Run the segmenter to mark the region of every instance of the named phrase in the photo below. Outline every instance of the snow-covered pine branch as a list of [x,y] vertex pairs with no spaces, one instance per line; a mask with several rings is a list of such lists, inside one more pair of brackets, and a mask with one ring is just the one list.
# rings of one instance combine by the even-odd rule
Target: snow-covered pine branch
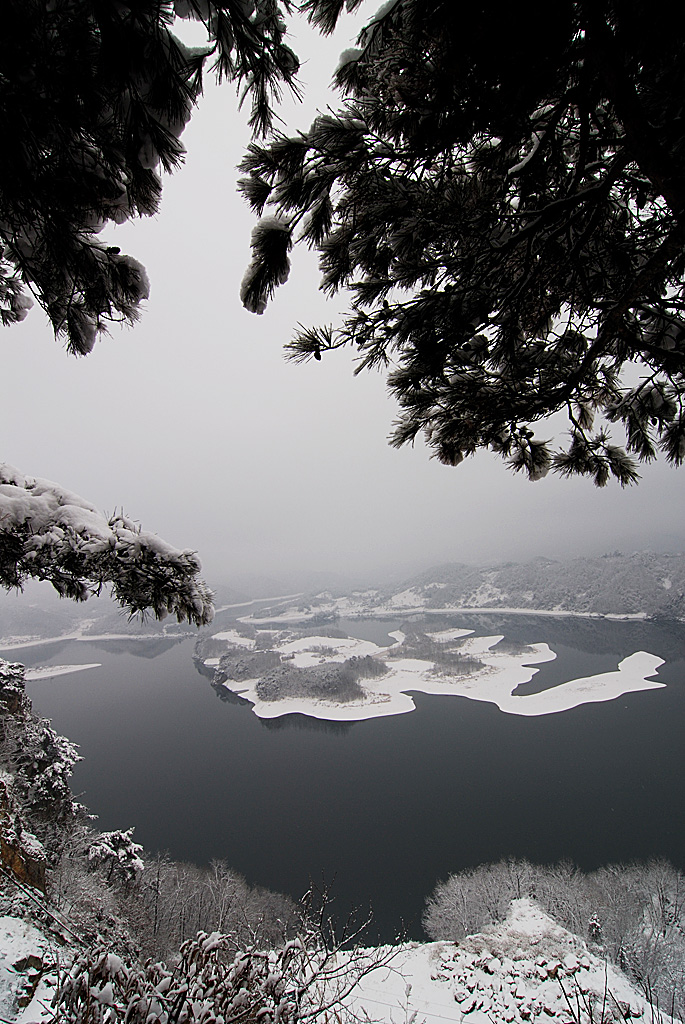
[[151,611],[160,619],[171,613],[180,621],[187,620],[199,626],[210,622],[213,616],[212,593],[199,575],[202,566],[194,551],[176,549],[154,534],[146,532],[122,515],[116,514],[108,519],[90,503],[52,482],[24,476],[11,466],[0,464],[0,584],[8,589],[20,588],[29,577],[50,581],[60,595],[83,601],[109,583],[115,600],[133,614]]
[[[0,53],[0,118],[6,143],[0,174],[0,324],[7,326],[24,319],[34,300],[46,311],[54,330],[73,354],[86,355],[112,322],[135,323],[150,288],[142,265],[96,237],[105,225],[155,214],[163,191],[160,170],[170,174],[182,163],[186,149],[180,139],[202,92],[204,73],[213,72],[218,81],[230,81],[250,107],[249,124],[258,135],[272,126],[273,108],[284,86],[294,89],[299,60],[285,42],[290,3],[273,0],[243,0],[231,4],[202,0],[139,0],[133,17],[129,5],[106,0],[95,7],[85,0],[45,5],[45,0],[8,0],[3,5],[4,33],[14,43]],[[204,46],[188,47],[171,32],[175,17],[203,23],[206,34]]]
[[243,305],[251,312],[262,314],[278,286],[286,282],[290,271],[289,253],[292,247],[292,230],[288,222],[277,216],[262,217],[251,233],[252,258],[241,283],[240,296]]

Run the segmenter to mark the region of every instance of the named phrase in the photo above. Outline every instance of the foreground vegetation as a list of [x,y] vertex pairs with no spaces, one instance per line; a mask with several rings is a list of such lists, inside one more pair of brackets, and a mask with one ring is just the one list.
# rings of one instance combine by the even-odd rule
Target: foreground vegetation
[[[218,1024],[222,1021],[307,1021],[336,1012],[361,978],[393,955],[386,947],[367,951],[360,947],[361,930],[349,922],[335,929],[325,898],[311,894],[300,904],[287,896],[251,886],[220,860],[206,867],[175,862],[163,855],[150,856],[133,840],[133,830],[98,833],[84,807],[73,799],[68,780],[78,757],[75,746],[34,715],[23,688],[23,667],[0,662],[0,842],[2,853],[0,913],[32,922],[62,948],[58,959],[70,969],[59,971],[51,996],[56,1018],[69,1022],[135,1021]],[[438,885],[426,905],[424,925],[429,938],[456,941],[505,919],[512,899],[531,897],[561,925],[586,940],[590,950],[620,967],[660,1008],[685,1020],[685,876],[666,862],[608,866],[586,875],[567,862],[547,867],[510,859],[455,874]],[[355,659],[362,670],[367,659]]]

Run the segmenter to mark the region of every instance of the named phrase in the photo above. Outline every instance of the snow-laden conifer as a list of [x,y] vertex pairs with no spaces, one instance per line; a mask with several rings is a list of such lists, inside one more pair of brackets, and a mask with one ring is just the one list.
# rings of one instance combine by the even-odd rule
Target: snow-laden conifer
[[195,552],[176,549],[154,534],[146,532],[121,513],[107,518],[90,503],[52,482],[25,476],[6,464],[0,464],[0,584],[7,589],[21,587],[28,578],[48,580],[62,596],[83,600],[109,584],[115,599],[132,613],[151,612],[160,619],[171,613],[180,621],[187,620],[198,625],[207,624],[213,616],[212,593],[200,577],[200,563]]
[[[509,7],[388,0],[362,30],[356,51],[344,52],[335,75],[344,96],[337,111],[319,115],[307,131],[288,137],[276,132],[268,146],[251,146],[243,162],[245,195],[261,215],[266,208],[289,222],[295,239],[318,248],[324,292],[352,291],[351,309],[334,332],[303,329],[287,347],[294,359],[321,358],[322,352],[348,344],[358,353],[360,368],[383,368],[400,409],[390,443],[401,446],[423,435],[436,457],[450,466],[485,448],[534,481],[549,472],[587,475],[600,487],[613,478],[623,486],[637,480],[637,465],[660,455],[675,466],[685,461],[685,141],[680,100],[685,82],[684,34],[665,8],[573,0],[553,8],[533,0]],[[306,0],[305,11],[325,33],[332,30],[345,5],[342,0]],[[566,413],[569,431],[567,442],[554,443],[546,419],[557,410]]]
[[[222,3],[211,0],[143,0],[133,6],[108,0],[96,7],[84,0],[8,0],[3,7],[3,35],[8,44],[0,48],[0,121],[4,152],[0,175],[0,317],[4,326],[23,320],[34,300],[44,308],[56,334],[74,354],[86,355],[111,322],[135,322],[150,289],[141,264],[97,237],[105,225],[157,213],[163,187],[159,171],[171,172],[181,164],[186,150],[180,140],[201,92],[206,70],[233,83],[250,108],[249,121],[255,132],[262,133],[272,124],[273,104],[283,86],[293,86],[299,62],[285,42],[287,0],[257,0],[253,3]],[[174,18],[202,21],[207,33],[206,45],[192,48],[182,43],[173,32]]]

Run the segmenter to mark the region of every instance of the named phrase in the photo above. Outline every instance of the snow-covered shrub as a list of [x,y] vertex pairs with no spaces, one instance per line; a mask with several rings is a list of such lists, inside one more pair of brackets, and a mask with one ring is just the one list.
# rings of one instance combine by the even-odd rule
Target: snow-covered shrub
[[88,849],[88,862],[94,868],[105,867],[108,882],[117,876],[126,883],[135,882],[143,872],[144,866],[141,856],[143,852],[143,847],[133,841],[134,827],[125,831],[117,830],[99,834]]
[[120,1021],[130,1024],[217,1024],[231,1021],[287,1024],[339,1017],[342,1004],[363,975],[387,961],[387,951],[379,950],[377,956],[363,950],[342,952],[341,945],[327,946],[315,926],[309,926],[298,936],[270,950],[260,950],[249,946],[235,952],[230,937],[219,932],[201,933],[181,945],[179,965],[171,971],[162,963],[151,962],[127,966],[121,957],[101,947],[78,957],[53,1000],[56,1014],[64,1024],[115,1024]]

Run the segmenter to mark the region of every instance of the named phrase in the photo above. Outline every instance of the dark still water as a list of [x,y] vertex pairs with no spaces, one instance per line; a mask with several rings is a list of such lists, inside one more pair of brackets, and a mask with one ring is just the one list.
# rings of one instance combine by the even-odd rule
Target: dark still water
[[[150,850],[168,850],[172,858],[204,863],[221,857],[253,883],[300,896],[312,881],[330,885],[342,913],[352,904],[375,911],[374,938],[392,939],[403,927],[411,937],[422,937],[420,919],[424,900],[438,880],[455,870],[512,855],[544,863],[567,857],[588,870],[606,862],[663,856],[685,869],[685,629],[681,626],[571,619],[461,615],[450,620],[431,619],[430,628],[470,626],[479,634],[504,633],[513,640],[549,643],[558,659],[543,666],[525,690],[543,689],[575,677],[615,669],[618,660],[642,648],[667,660],[657,676],[667,687],[533,719],[504,714],[494,706],[463,698],[415,695],[416,712],[350,724],[321,723],[299,715],[262,723],[248,707],[222,700],[191,663],[193,643],[69,642],[14,651],[10,657],[28,664],[101,662],[103,667],[26,685],[36,711],[80,745],[84,759],[75,772],[74,789],[97,814],[101,829],[136,827],[136,838]],[[385,637],[397,623],[346,624],[357,635]]]

